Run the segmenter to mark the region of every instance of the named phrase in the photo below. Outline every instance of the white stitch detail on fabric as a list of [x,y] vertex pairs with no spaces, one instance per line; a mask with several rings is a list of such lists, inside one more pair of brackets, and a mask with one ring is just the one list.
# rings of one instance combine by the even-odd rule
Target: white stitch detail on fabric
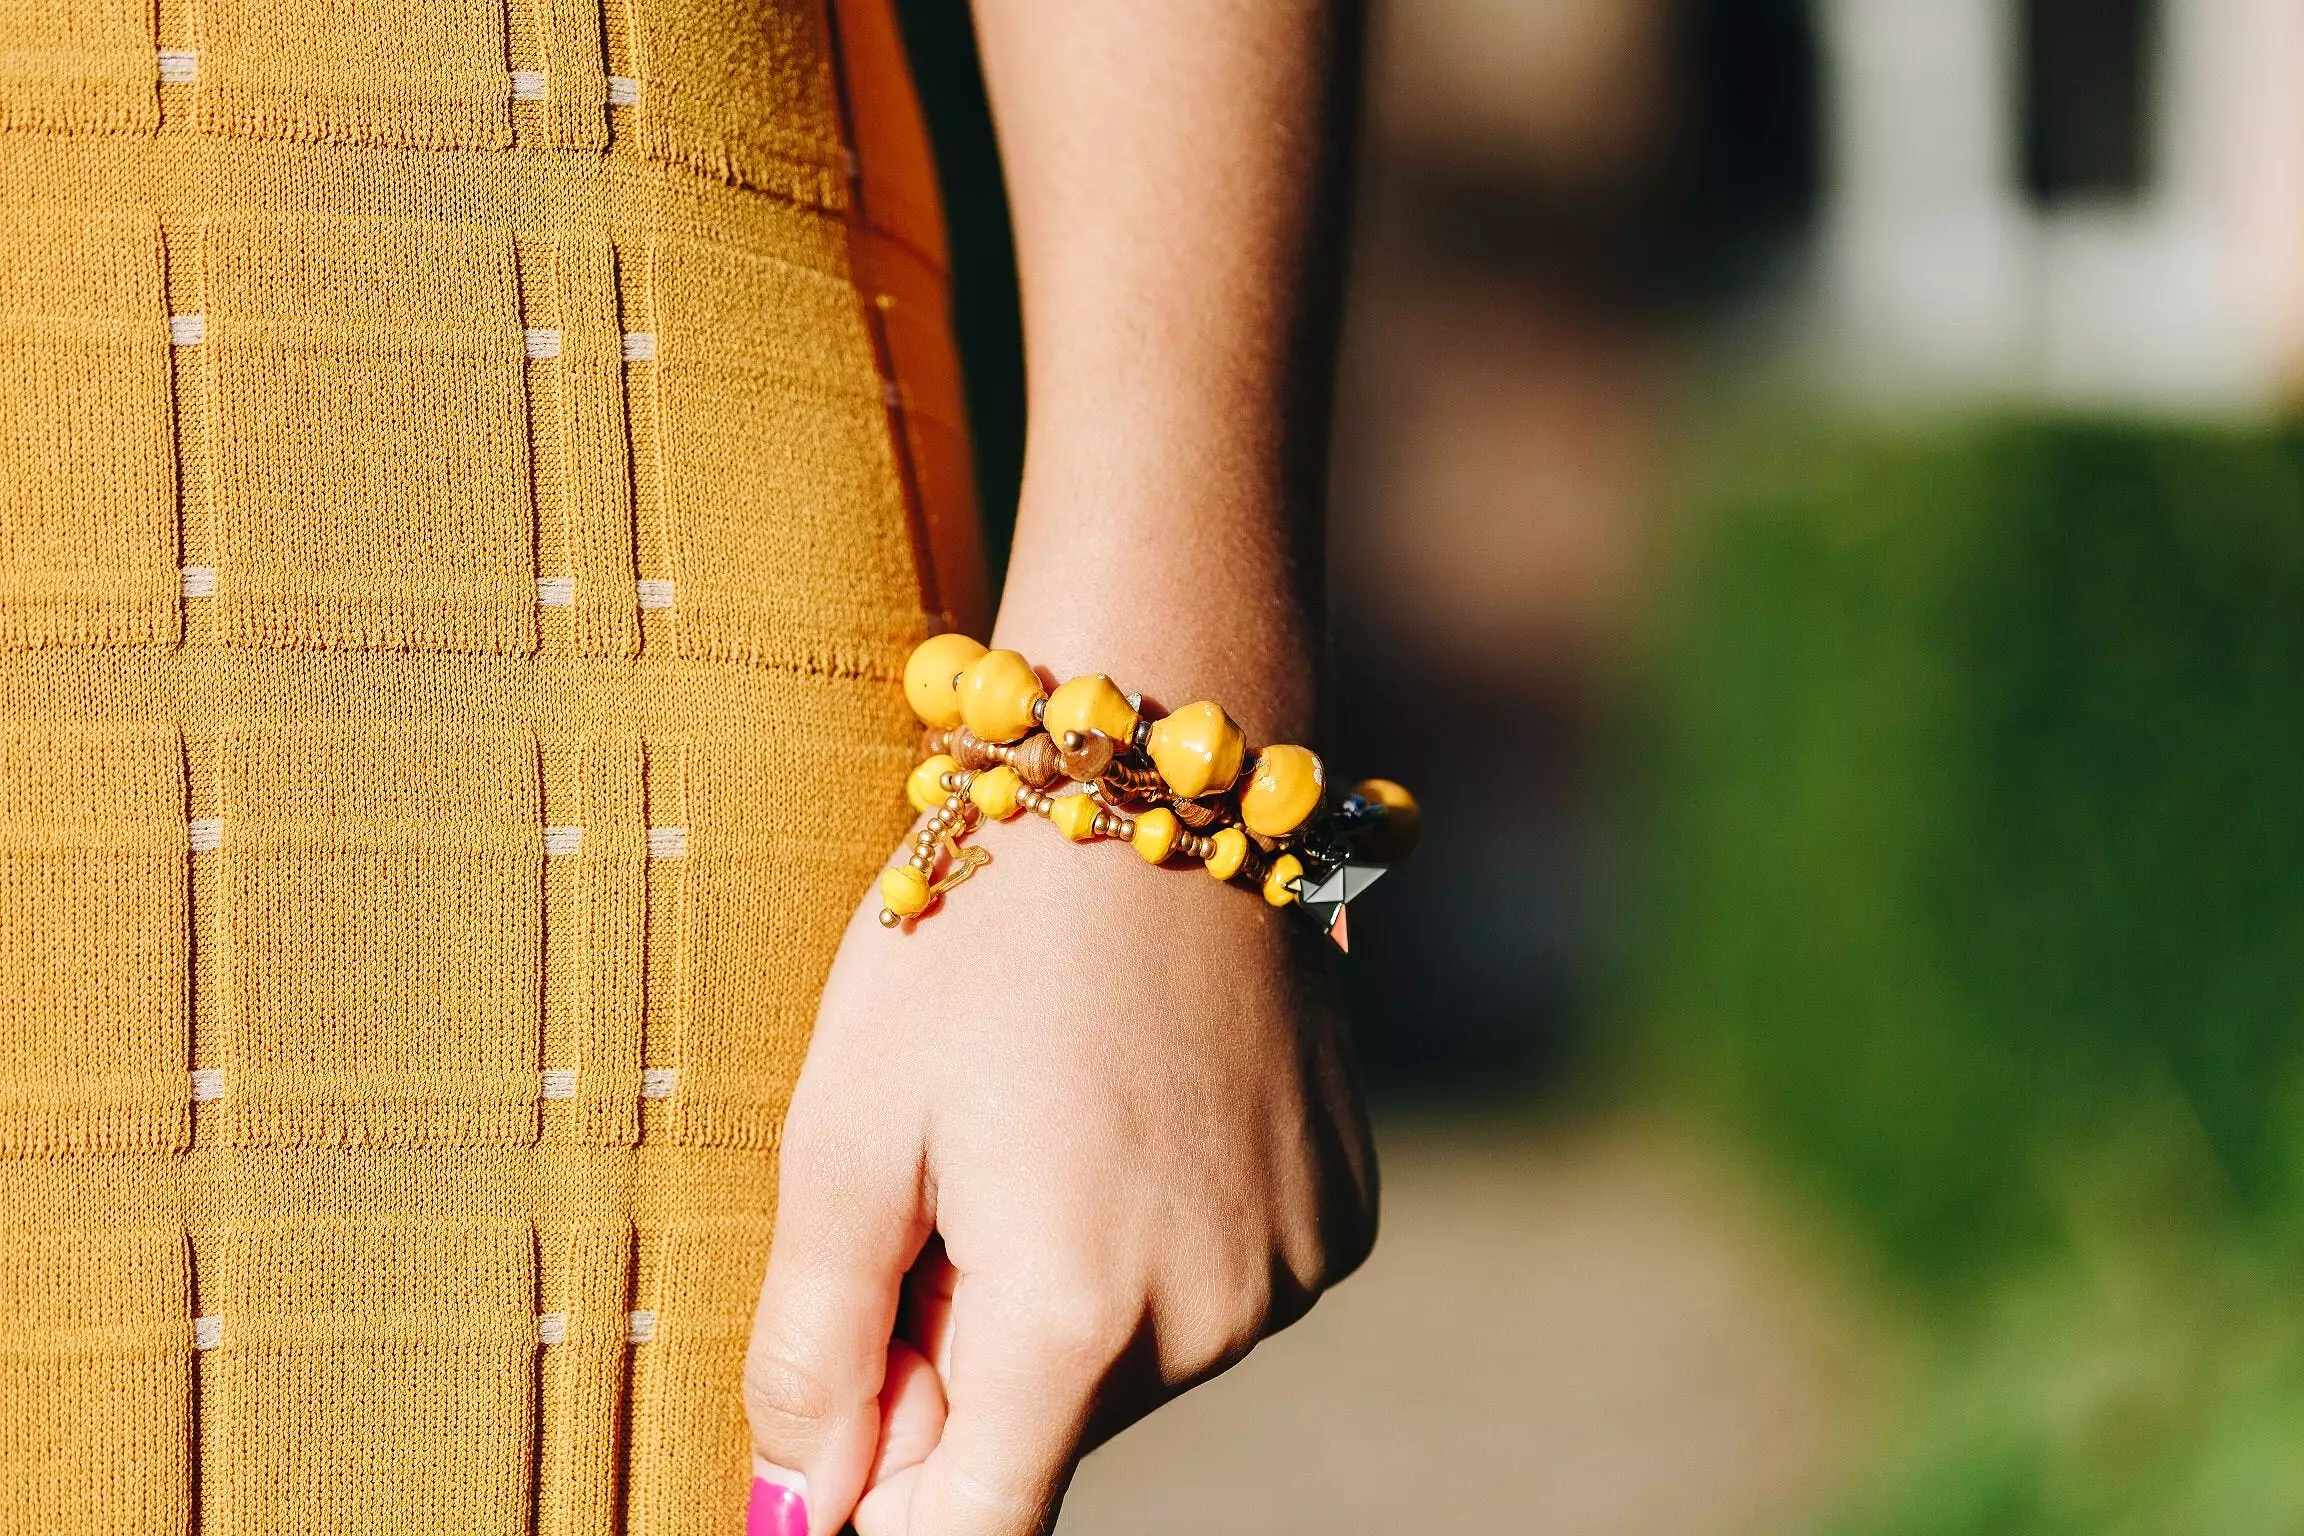
[[544,1068],[541,1073],[541,1097],[546,1100],[573,1100],[576,1096],[577,1090],[578,1068]]
[[575,578],[571,576],[538,577],[536,585],[538,605],[545,607],[564,607],[573,606],[575,599]]
[[653,1310],[640,1309],[630,1312],[628,1319],[627,1342],[635,1344],[651,1342],[655,1336],[657,1316]]
[[881,383],[881,395],[884,408],[893,411],[903,411],[906,407],[906,398],[901,384],[894,379],[882,378]]
[[649,857],[659,859],[672,859],[685,857],[687,850],[687,828],[683,826],[653,826],[647,830],[647,842]]
[[194,1069],[190,1072],[191,1094],[193,1102],[213,1102],[223,1099],[225,1091],[225,1074],[222,1068],[209,1067]]
[[842,152],[844,168],[847,179],[853,182],[861,179],[863,170],[860,158],[854,150],[844,148]]
[[512,69],[510,73],[511,100],[535,102],[546,100],[547,78],[545,71],[529,69]]
[[537,1338],[539,1343],[546,1346],[564,1344],[568,1338],[569,1328],[569,1316],[566,1312],[540,1313],[537,1318]]
[[627,107],[637,105],[639,98],[639,83],[635,78],[611,75],[606,78],[606,98],[609,105]]
[[636,581],[635,587],[638,606],[644,610],[664,610],[674,606],[676,586],[674,580],[663,578],[649,578]]
[[185,566],[180,570],[180,594],[186,598],[209,598],[215,595],[217,587],[217,571],[215,567],[199,566]]
[[198,54],[194,50],[160,49],[157,54],[158,79],[164,84],[190,84],[196,80]]
[[218,818],[195,818],[187,822],[188,846],[190,851],[196,853],[217,851],[221,849],[223,838],[223,821]]
[[679,1074],[677,1068],[647,1068],[643,1070],[641,1092],[643,1099],[669,1099],[675,1094]]
[[562,344],[561,330],[548,328],[529,328],[524,331],[524,345],[527,358],[531,360],[546,360],[556,358],[560,355]]
[[548,857],[562,857],[575,855],[581,850],[585,828],[578,826],[549,826],[544,829],[544,851]]
[[222,1341],[223,1329],[223,1317],[211,1315],[193,1318],[193,1342],[195,1350],[206,1351],[219,1347]]
[[196,312],[169,316],[169,326],[171,345],[181,347],[198,346],[205,342],[205,314]]
[[626,362],[645,362],[655,360],[657,354],[656,337],[653,332],[631,332],[623,334],[621,341],[622,360]]

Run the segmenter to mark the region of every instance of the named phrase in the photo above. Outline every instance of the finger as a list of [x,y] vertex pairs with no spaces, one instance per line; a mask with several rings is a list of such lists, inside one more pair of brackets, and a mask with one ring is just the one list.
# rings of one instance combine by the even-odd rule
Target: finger
[[945,1381],[948,1411],[942,1437],[920,1468],[909,1501],[907,1536],[1039,1536],[1053,1525],[1102,1381],[1133,1335],[1140,1318],[1084,1302],[1080,1292],[1030,1296],[964,1277],[952,1301],[952,1372]]
[[866,1139],[844,1140],[832,1131],[812,1131],[797,1106],[787,1129],[776,1230],[746,1360],[743,1395],[752,1435],[756,1481],[751,1536],[830,1536],[841,1528],[864,1488],[879,1438],[881,1389],[903,1276],[929,1229],[916,1158],[908,1167]]
[[952,1368],[951,1343],[951,1308],[959,1275],[945,1253],[941,1239],[932,1237],[906,1277],[900,1335],[926,1357],[940,1378],[948,1378]]
[[935,1447],[947,1419],[943,1386],[931,1363],[913,1346],[900,1341],[890,1344],[882,1393],[880,1444],[864,1496],[857,1505],[853,1521],[860,1536],[900,1536],[907,1526],[909,1501],[918,1478],[918,1468]]

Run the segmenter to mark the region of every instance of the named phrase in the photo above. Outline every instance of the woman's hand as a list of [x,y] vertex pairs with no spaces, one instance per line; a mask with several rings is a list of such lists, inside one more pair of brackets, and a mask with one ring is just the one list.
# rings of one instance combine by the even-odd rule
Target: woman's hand
[[[1188,869],[1148,869],[1122,844],[1075,849],[1045,826],[1008,824],[976,834],[995,861],[907,933],[882,930],[870,899],[845,936],[785,1129],[777,1229],[743,1385],[761,1474],[803,1492],[812,1536],[832,1536],[852,1514],[860,1536],[1024,1536],[1047,1529],[1083,1450],[1238,1359],[1362,1261],[1374,1234],[1375,1168],[1342,1030],[1311,924]],[[755,1526],[759,1536],[798,1536],[798,1520]]]

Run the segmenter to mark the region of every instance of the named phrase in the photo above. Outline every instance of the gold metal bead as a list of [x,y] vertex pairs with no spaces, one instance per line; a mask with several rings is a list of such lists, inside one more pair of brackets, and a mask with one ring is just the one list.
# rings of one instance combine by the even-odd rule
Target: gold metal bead
[[884,928],[893,929],[900,925],[902,918],[892,910],[884,908],[878,915],[879,924]]

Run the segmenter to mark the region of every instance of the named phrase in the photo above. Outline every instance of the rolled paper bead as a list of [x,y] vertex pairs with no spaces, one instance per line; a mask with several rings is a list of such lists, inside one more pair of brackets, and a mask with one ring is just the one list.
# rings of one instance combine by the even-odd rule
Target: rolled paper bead
[[984,652],[961,676],[959,697],[962,719],[969,729],[988,743],[1003,744],[1016,741],[1038,728],[1033,707],[1045,696],[1035,672],[1026,658],[1010,649]]
[[1132,848],[1148,863],[1157,865],[1168,859],[1174,852],[1182,829],[1174,813],[1163,807],[1156,807],[1136,815],[1134,833],[1131,840]]
[[1019,797],[1024,787],[1020,777],[1013,768],[1003,765],[978,773],[969,787],[969,797],[979,810],[994,820],[1007,820],[1020,809]]
[[1420,839],[1421,809],[1413,795],[1398,783],[1384,779],[1367,779],[1355,785],[1350,793],[1384,810],[1380,820],[1353,838],[1353,850],[1363,857],[1387,866],[1401,863],[1413,853]]
[[1300,746],[1274,745],[1259,751],[1247,784],[1240,794],[1241,819],[1250,831],[1266,838],[1283,838],[1301,826],[1319,805],[1324,788],[1324,770],[1319,756]]
[[930,883],[926,874],[912,865],[906,864],[890,868],[883,873],[880,882],[880,891],[885,907],[900,918],[914,916],[926,909],[930,900]]
[[906,783],[907,799],[916,811],[925,813],[933,810],[944,801],[949,792],[941,782],[944,774],[962,772],[960,763],[950,756],[940,754],[926,759],[911,772]]
[[1304,874],[1301,861],[1294,854],[1281,854],[1272,864],[1266,875],[1262,888],[1262,894],[1267,903],[1275,907],[1283,907],[1299,900],[1293,884]]
[[1228,789],[1239,776],[1245,751],[1245,741],[1239,726],[1216,704],[1204,701],[1190,704],[1152,725],[1147,736],[1146,751],[1170,788],[1178,795],[1194,798]]
[[1229,880],[1241,870],[1248,854],[1248,841],[1245,833],[1239,827],[1227,826],[1214,833],[1210,840],[1212,845],[1205,864],[1207,872],[1217,880]]
[[1071,842],[1084,842],[1095,837],[1095,822],[1104,807],[1091,796],[1083,793],[1055,797],[1048,811],[1048,819]]
[[1042,724],[1059,743],[1067,732],[1100,733],[1119,742],[1130,741],[1138,720],[1138,712],[1111,679],[1100,674],[1077,677],[1059,686],[1050,696]]
[[949,633],[930,637],[912,651],[904,667],[905,696],[918,717],[929,727],[949,728],[960,723],[962,716],[958,687],[959,676],[985,654],[985,646],[965,634]]

